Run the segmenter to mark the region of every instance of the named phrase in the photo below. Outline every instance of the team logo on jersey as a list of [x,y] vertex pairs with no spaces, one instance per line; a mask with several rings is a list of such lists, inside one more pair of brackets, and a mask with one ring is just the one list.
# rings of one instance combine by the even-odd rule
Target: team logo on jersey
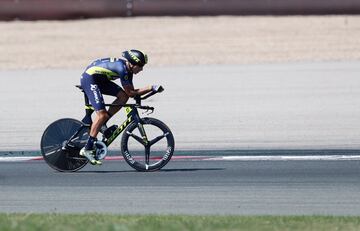
[[128,78],[128,75],[125,75],[124,78],[126,80],[128,80],[129,76]]
[[99,102],[100,104],[100,101],[99,96],[97,91],[98,87],[96,84],[90,84],[90,88],[94,95],[95,102],[98,104]]
[[90,87],[91,91],[92,91],[96,90],[98,86],[95,84],[90,84],[91,89]]

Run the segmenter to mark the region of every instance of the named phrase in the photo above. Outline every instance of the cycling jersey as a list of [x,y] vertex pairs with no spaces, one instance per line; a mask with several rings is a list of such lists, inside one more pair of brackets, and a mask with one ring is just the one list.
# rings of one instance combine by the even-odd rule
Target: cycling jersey
[[99,59],[95,61],[86,68],[85,73],[89,75],[97,76],[101,76],[110,80],[120,79],[122,86],[128,85],[132,85],[133,74],[128,72],[126,68],[125,61],[121,59],[115,58],[105,58],[103,59]]
[[113,58],[106,58],[102,59],[99,59],[90,64],[82,75],[81,80],[81,85],[89,100],[89,101],[96,111],[100,110],[105,109],[105,105],[103,95],[104,94],[106,95],[117,96],[119,92],[124,90],[121,87],[113,82],[115,80],[120,78],[121,86],[132,85],[133,74],[128,72],[126,68],[125,61],[121,59]]

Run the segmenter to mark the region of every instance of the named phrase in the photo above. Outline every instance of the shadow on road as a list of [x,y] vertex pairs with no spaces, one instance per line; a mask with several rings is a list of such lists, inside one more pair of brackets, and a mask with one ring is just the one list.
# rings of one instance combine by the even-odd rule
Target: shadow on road
[[[163,169],[158,171],[154,171],[154,173],[157,172],[187,172],[204,171],[218,171],[225,170],[225,168],[190,168],[188,169]],[[115,171],[90,171],[86,170],[88,171],[83,171],[75,172],[79,174],[82,173],[124,173],[139,172],[135,170]],[[139,173],[141,173],[140,171]]]
[[162,172],[182,172],[199,171],[216,171],[225,170],[225,168],[190,168],[188,169],[163,169],[159,171]]

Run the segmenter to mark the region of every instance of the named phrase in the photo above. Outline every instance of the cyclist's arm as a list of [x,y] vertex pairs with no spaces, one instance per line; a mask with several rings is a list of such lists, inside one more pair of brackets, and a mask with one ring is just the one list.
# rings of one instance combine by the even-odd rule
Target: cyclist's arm
[[143,88],[138,89],[134,89],[134,86],[132,85],[127,85],[122,87],[124,87],[124,89],[125,93],[130,97],[134,97],[138,95],[143,95],[152,91],[152,86],[148,86]]

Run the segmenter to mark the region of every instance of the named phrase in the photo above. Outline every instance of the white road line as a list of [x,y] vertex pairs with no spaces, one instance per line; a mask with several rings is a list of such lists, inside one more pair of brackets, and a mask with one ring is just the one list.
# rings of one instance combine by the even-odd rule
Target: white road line
[[28,161],[34,159],[34,157],[26,156],[22,157],[0,157],[0,162],[15,162]]
[[211,157],[204,160],[212,160],[214,161],[218,160],[235,161],[289,161],[310,160],[360,160],[360,155],[317,155],[309,156],[311,155],[301,156],[274,156],[268,155],[270,156],[227,156]]
[[[329,160],[333,161],[340,160],[360,160],[360,155],[316,155],[310,156],[312,155],[295,156],[287,155],[289,156],[283,155],[284,156],[276,155],[268,155],[266,156],[213,156],[215,157],[207,156],[173,156],[172,160],[174,161],[178,160],[199,161],[306,161],[304,160],[313,161],[325,161]],[[22,157],[0,157],[0,162],[17,162],[35,160],[43,160],[42,156],[24,156]],[[106,157],[106,160],[123,160],[123,158],[119,156],[113,157]]]

